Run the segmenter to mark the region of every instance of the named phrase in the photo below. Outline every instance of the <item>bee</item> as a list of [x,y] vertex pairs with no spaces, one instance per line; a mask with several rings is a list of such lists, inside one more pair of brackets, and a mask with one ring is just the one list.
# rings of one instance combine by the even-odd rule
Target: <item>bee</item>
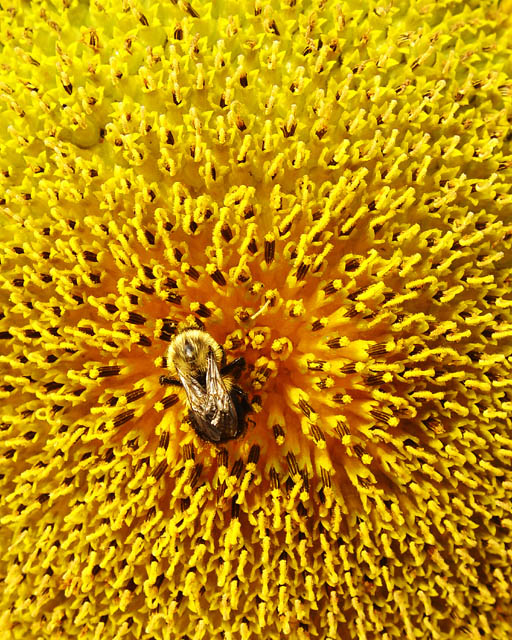
[[168,347],[167,362],[172,374],[177,377],[160,376],[160,385],[178,385],[183,387],[186,393],[189,407],[189,419],[196,433],[203,439],[216,444],[237,438],[245,431],[247,414],[251,411],[251,406],[244,391],[234,383],[236,373],[241,371],[245,366],[245,359],[240,357],[227,364],[224,352],[221,346],[205,331],[191,328],[183,331],[175,336]]

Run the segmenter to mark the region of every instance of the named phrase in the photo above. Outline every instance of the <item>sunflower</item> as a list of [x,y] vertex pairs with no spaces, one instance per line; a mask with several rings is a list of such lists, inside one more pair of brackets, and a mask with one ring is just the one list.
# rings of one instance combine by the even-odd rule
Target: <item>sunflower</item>
[[[0,180],[1,250],[0,631],[1,638],[179,639],[320,638],[327,640],[507,639],[512,636],[512,34],[509,3],[463,1],[372,3],[331,0],[109,0],[5,1],[0,8]],[[187,327],[203,330],[222,346],[227,362],[243,357],[246,365],[237,382],[251,404],[243,435],[219,445],[201,439],[192,426],[184,390],[158,382],[170,365],[166,356],[170,342]]]

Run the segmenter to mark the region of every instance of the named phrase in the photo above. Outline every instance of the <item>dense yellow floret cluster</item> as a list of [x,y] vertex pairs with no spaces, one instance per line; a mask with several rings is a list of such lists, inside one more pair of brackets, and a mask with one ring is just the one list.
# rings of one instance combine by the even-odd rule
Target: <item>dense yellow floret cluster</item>
[[[57,638],[175,640],[312,638],[354,640],[509,640],[512,636],[512,37],[509,3],[465,1],[363,3],[339,0],[119,0],[6,2],[0,6],[0,406],[0,637],[7,640]],[[200,439],[191,426],[184,390],[159,384],[172,336],[186,327],[204,328],[224,348],[228,361],[243,356],[248,364],[239,381],[252,406],[244,436],[217,447]]]

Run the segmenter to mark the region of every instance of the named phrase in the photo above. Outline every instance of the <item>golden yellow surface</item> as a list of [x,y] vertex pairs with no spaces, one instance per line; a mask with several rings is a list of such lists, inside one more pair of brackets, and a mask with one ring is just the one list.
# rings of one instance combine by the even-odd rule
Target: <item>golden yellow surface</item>
[[[230,640],[300,638],[332,640],[508,640],[512,633],[512,3],[453,1],[348,2],[335,0],[205,0],[1,2],[0,9],[0,639]],[[253,406],[245,435],[218,448],[199,439],[188,421],[184,390],[159,384],[169,342],[178,329],[202,327],[224,348],[228,362],[242,355],[248,364],[239,381]]]

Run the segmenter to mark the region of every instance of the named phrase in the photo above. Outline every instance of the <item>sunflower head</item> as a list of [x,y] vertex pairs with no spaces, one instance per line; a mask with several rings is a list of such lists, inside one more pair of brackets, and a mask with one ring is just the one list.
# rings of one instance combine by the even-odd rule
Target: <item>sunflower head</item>
[[[472,2],[404,3],[362,7],[349,2],[284,0],[70,2],[58,7],[49,2],[9,3],[0,9],[0,194],[3,220],[0,281],[1,415],[0,465],[2,542],[0,626],[13,638],[265,638],[386,639],[509,638],[511,634],[512,346],[512,104],[510,11]],[[234,383],[249,405],[243,433],[217,445],[197,433],[186,389],[159,381],[176,373],[172,346],[186,328],[207,334],[218,367],[244,359]]]

